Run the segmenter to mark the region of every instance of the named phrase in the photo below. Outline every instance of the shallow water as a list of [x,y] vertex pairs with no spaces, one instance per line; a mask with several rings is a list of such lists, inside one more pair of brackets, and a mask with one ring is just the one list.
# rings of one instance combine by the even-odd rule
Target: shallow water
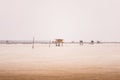
[[82,46],[81,46],[77,44],[67,44],[62,47],[55,47],[55,45],[51,45],[51,47],[50,48],[48,44],[36,44],[34,49],[32,49],[32,45],[28,44],[27,45],[23,44],[16,44],[9,45],[4,44],[0,45],[0,70],[3,71],[16,72],[34,71],[35,73],[40,72],[42,73],[47,71],[47,73],[56,71],[58,72],[63,71],[70,72],[74,72],[76,73],[80,71],[83,72],[93,71],[94,73],[95,69],[100,72],[101,70],[109,72],[110,71],[118,71],[119,73],[120,67],[120,44],[98,44],[92,45],[86,44]]

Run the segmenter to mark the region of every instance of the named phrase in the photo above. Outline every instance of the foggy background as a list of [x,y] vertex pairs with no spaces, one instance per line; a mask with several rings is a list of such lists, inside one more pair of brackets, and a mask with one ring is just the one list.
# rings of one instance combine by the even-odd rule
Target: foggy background
[[120,41],[120,35],[119,37],[120,31],[120,1],[118,0],[0,0],[0,40],[32,40],[33,36],[34,36],[36,40],[53,40],[57,38],[63,38],[66,42],[67,40],[69,41],[73,40],[77,41],[82,40],[87,41],[91,40],[110,41]]

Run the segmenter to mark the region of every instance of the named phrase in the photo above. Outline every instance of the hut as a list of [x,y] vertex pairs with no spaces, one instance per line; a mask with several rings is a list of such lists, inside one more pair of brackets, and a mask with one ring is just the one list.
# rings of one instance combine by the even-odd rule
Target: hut
[[56,46],[63,46],[63,39],[56,39],[55,42]]
[[96,43],[98,44],[102,42],[98,41]]
[[80,45],[83,45],[83,41],[81,39],[80,41]]
[[92,46],[94,43],[94,41],[92,39],[91,42]]

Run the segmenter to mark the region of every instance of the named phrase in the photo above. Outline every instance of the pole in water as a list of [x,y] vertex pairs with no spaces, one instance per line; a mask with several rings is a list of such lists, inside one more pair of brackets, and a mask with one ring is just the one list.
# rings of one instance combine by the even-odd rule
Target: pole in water
[[34,44],[35,38],[33,37],[32,49],[34,49]]
[[51,45],[51,41],[49,41],[49,48]]

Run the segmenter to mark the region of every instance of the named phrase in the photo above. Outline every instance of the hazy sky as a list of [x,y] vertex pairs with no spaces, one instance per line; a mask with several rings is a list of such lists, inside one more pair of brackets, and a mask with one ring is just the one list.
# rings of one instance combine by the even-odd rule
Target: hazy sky
[[82,40],[87,41],[92,40],[111,41],[120,41],[120,0],[0,0],[0,39],[3,40],[31,40],[34,35],[37,40],[53,40],[56,38],[62,38],[66,40],[77,40],[75,41]]

